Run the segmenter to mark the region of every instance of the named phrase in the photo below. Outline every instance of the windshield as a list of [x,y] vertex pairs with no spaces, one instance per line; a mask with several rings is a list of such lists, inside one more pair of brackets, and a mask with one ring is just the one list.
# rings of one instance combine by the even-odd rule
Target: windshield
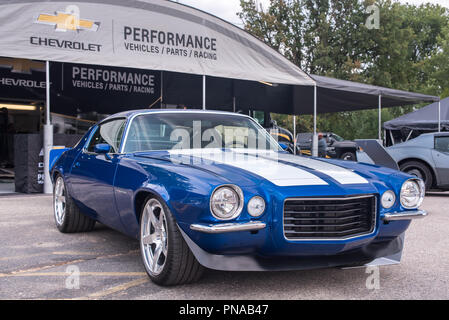
[[336,134],[333,133],[331,137],[335,140],[341,142],[341,141],[345,141],[345,139]]
[[282,150],[275,140],[260,126],[254,121],[244,116],[203,113],[193,113],[181,112],[179,113],[164,113],[144,114],[136,117],[131,121],[129,130],[124,147],[124,152],[156,151],[180,149],[236,148],[243,149],[255,149],[279,151]]

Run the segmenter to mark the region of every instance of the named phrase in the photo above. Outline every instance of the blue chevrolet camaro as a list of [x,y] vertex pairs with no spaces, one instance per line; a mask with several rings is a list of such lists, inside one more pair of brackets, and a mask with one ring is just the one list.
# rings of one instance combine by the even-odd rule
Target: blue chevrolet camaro
[[64,152],[52,165],[51,174],[54,184],[54,214],[57,228],[62,232],[83,232],[92,230],[97,221],[139,240],[143,264],[150,278],[158,284],[171,285],[191,282],[200,278],[204,268],[233,271],[288,270],[341,266],[356,266],[400,255],[403,247],[403,235],[413,218],[423,217],[427,214],[419,208],[425,192],[422,180],[394,170],[361,163],[296,156],[284,152],[277,142],[255,121],[248,116],[222,112],[175,110],[138,110],[113,115],[93,126],[75,147]]

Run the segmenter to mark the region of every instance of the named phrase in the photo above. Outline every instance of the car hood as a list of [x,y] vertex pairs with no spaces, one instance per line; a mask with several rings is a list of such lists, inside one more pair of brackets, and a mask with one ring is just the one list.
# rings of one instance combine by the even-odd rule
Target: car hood
[[281,152],[267,151],[250,151],[242,149],[190,149],[188,150],[173,150],[165,152],[153,152],[134,154],[140,157],[149,157],[172,162],[176,164],[194,167],[199,170],[206,171],[223,179],[228,183],[238,183],[242,185],[257,184],[268,182],[278,187],[309,186],[337,186],[341,188],[348,185],[369,186],[373,180],[383,180],[396,171],[369,165],[361,165],[355,162],[343,161],[332,162],[327,160],[308,157],[296,156]]
[[336,147],[341,147],[339,148],[347,147],[356,148],[357,146],[357,144],[353,141],[349,140],[345,140],[343,141],[339,141],[333,142],[335,143],[329,146]]

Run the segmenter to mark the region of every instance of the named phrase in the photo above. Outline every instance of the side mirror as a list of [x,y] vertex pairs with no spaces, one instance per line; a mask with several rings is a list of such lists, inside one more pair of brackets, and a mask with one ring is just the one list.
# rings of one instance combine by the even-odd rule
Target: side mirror
[[112,147],[108,144],[96,144],[94,147],[94,152],[100,154],[106,154],[110,152],[111,148]]

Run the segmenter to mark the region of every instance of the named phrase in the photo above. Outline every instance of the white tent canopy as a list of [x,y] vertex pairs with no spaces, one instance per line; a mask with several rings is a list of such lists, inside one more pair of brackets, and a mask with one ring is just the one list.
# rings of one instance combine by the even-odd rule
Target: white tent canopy
[[[196,9],[170,1],[156,0],[98,0],[58,1],[26,0],[5,0],[0,5],[0,56],[66,62],[160,70],[245,80],[294,85],[313,85],[314,81],[304,72],[280,54],[245,31],[221,19]],[[96,77],[89,74],[85,77]]]

